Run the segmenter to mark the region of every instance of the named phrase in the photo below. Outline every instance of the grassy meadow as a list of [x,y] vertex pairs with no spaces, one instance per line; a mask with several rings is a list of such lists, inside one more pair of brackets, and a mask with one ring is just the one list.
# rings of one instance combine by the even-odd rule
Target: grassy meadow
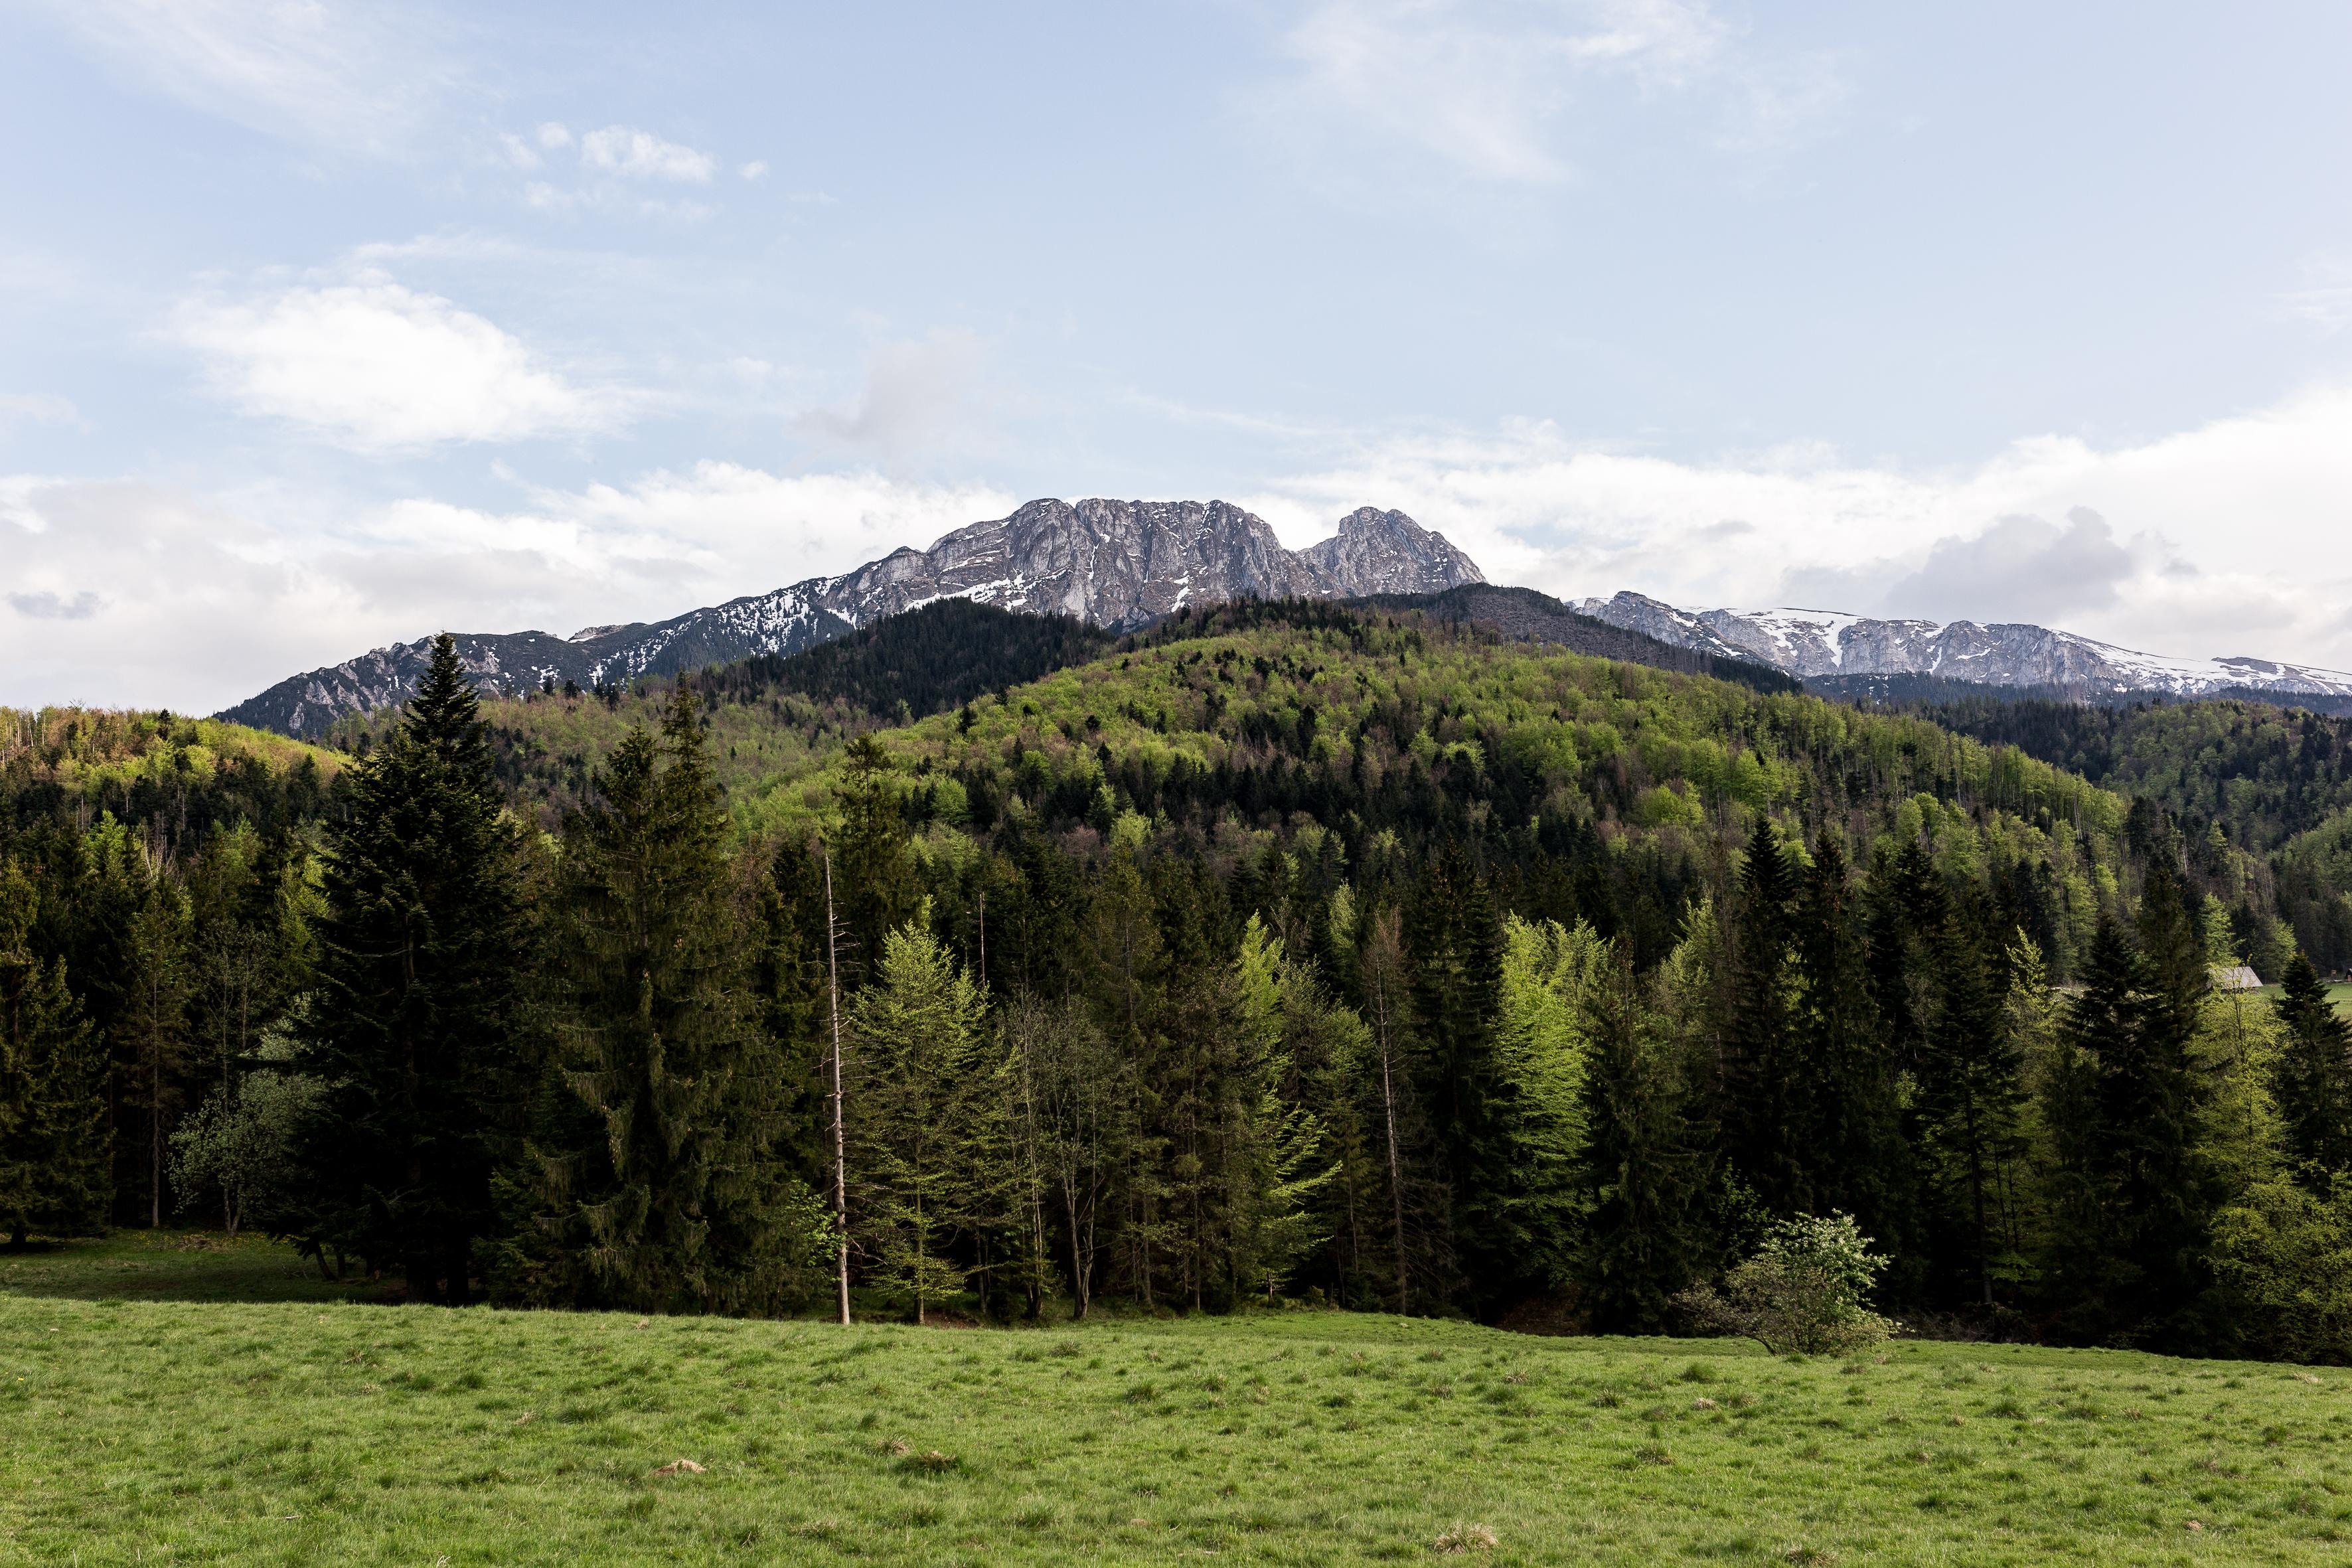
[[793,1563],[1400,1562],[1461,1553],[1490,1563],[2335,1563],[2352,1550],[2352,1373],[2110,1352],[1902,1342],[1859,1362],[1777,1360],[1745,1343],[1534,1338],[1459,1324],[1319,1312],[1006,1330],[438,1310],[384,1305],[368,1287],[335,1287],[268,1244],[136,1236],[0,1259],[0,1560],[52,1563]]

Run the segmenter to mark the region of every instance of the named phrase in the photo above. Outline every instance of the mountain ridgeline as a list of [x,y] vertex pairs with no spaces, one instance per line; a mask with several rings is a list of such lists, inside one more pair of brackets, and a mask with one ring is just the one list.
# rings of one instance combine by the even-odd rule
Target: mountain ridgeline
[[[1341,520],[1333,536],[1297,552],[1285,549],[1263,519],[1225,502],[1089,500],[1032,500],[1006,517],[959,528],[923,551],[905,548],[840,576],[815,578],[656,623],[591,627],[566,638],[543,632],[457,636],[458,658],[482,695],[511,695],[552,685],[593,689],[758,656],[789,656],[936,599],[957,597],[1007,610],[1068,616],[1115,632],[1137,629],[1181,607],[1248,597],[1333,597],[1435,591],[1485,581],[1476,565],[1456,547],[1401,512],[1362,508]],[[321,734],[340,718],[394,705],[413,694],[431,655],[428,637],[291,678],[223,712],[224,719],[298,736]]]
[[2113,704],[2156,698],[2237,697],[2352,713],[2352,673],[2236,655],[2215,658],[2186,658],[2146,654],[2031,624],[1886,619],[1799,608],[1685,610],[1633,592],[1620,592],[1609,599],[1587,598],[1575,607],[1586,615],[1686,648],[1757,660],[1805,680],[1809,688],[1832,697],[1898,701],[1935,700],[1972,689],[2000,688],[2014,695]]

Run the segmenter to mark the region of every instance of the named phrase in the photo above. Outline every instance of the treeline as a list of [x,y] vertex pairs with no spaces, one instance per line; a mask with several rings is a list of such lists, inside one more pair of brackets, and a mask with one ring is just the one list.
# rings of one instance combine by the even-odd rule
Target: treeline
[[[955,774],[860,735],[831,777],[831,809],[804,831],[735,838],[693,693],[624,740],[556,840],[506,812],[478,707],[446,644],[421,696],[347,778],[316,854],[298,835],[226,835],[188,867],[147,858],[120,828],[17,837],[5,869],[5,1222],[16,1234],[95,1226],[130,1192],[147,1213],[217,1215],[293,1237],[322,1264],[398,1275],[413,1300],[748,1312],[831,1310],[845,1285],[866,1310],[1024,1317],[1120,1309],[1220,1311],[1274,1298],[1636,1331],[1678,1328],[1681,1299],[1746,1256],[1776,1218],[1846,1212],[1894,1258],[1879,1304],[1925,1325],[2076,1342],[2339,1360],[2352,1353],[2352,1057],[2306,965],[2278,1005],[2212,991],[2209,965],[2235,958],[2227,907],[2193,888],[2189,842],[2152,806],[2117,831],[2133,855],[2056,991],[2048,951],[2004,902],[1997,858],[1953,852],[1959,823],[1896,796],[1865,845],[1845,812],[1814,817],[1746,805],[1736,758],[1686,837],[1690,880],[1653,956],[1603,884],[1527,877],[1543,829],[1480,830],[1470,778],[1411,784],[1381,829],[1174,815],[1094,775],[1103,827],[1047,811],[1083,742],[952,827],[938,784]],[[1290,647],[1165,667],[1143,730],[1185,689],[1248,721]],[[975,756],[1003,737],[1037,752],[1044,710],[1019,696],[937,724]],[[1439,758],[1486,744],[1390,692],[1366,697]],[[202,956],[246,931],[250,972]],[[1987,790],[2048,794],[2057,784],[1984,775]]]

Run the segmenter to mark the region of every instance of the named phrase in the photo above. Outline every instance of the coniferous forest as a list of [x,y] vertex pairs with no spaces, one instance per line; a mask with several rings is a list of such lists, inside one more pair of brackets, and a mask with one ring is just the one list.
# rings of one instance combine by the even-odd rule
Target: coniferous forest
[[[992,660],[992,612],[945,605],[905,617],[908,638],[605,691],[484,702],[444,641],[419,697],[325,749],[172,715],[16,715],[0,789],[0,1225],[14,1242],[124,1225],[204,1224],[289,1237],[324,1271],[377,1273],[417,1300],[686,1311],[1040,1317],[1234,1310],[1274,1300],[1639,1334],[1691,1328],[1692,1304],[1789,1217],[1849,1215],[1887,1262],[1876,1305],[1922,1332],[2352,1361],[2352,1044],[2315,966],[2339,963],[2342,738],[2332,726],[2263,711],[2126,725],[2040,712],[1894,713],[1552,651],[1393,610],[1286,602],[1192,612],[1117,642],[1048,623]],[[2213,967],[2252,963],[2276,994],[2217,989]],[[2271,771],[2232,792],[2230,737]]]

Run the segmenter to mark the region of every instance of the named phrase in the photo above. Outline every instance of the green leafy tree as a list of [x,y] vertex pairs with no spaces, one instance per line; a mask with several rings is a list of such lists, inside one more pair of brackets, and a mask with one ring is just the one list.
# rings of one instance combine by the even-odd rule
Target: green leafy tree
[[390,737],[347,773],[347,816],[331,829],[319,931],[321,960],[302,1065],[326,1086],[319,1113],[304,1142],[314,1209],[304,1230],[312,1245],[404,1271],[411,1299],[459,1304],[470,1299],[476,1242],[498,1228],[491,1174],[515,1152],[533,1054],[522,1002],[532,952],[520,832],[501,813],[490,750],[472,686],[447,635],[436,638],[429,669]]
[[175,1127],[172,1139],[172,1176],[184,1213],[217,1201],[223,1227],[231,1237],[251,1225],[266,1230],[283,1230],[294,1217],[302,1178],[298,1156],[302,1128],[316,1116],[322,1088],[315,1079],[291,1069],[292,1050],[273,1038],[260,1042],[260,1058],[233,1083],[217,1087]]
[[1838,1213],[1826,1216],[1798,1215],[1775,1223],[1754,1256],[1729,1271],[1720,1293],[1704,1285],[1683,1295],[1680,1305],[1701,1325],[1716,1332],[1752,1338],[1774,1353],[1849,1353],[1884,1341],[1901,1326],[1870,1310],[1867,1299],[1889,1259],[1874,1253],[1851,1215]]

